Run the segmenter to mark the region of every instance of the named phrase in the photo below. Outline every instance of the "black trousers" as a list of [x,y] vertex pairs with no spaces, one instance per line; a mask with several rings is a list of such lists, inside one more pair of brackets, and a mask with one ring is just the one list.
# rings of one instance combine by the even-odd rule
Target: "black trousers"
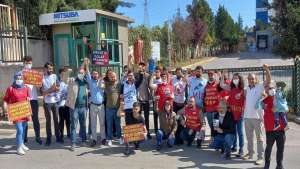
[[[175,140],[174,144],[177,145],[183,144],[184,143],[183,140],[180,135],[182,131],[184,128],[181,124],[181,123],[178,119],[177,122],[177,129],[175,133]],[[177,112],[183,108],[184,106],[184,104],[180,104],[180,103],[173,102],[173,110],[177,115]]]
[[[32,111],[32,120],[35,134],[35,138],[38,139],[40,139],[40,126],[38,114],[39,113],[39,109],[38,100],[31,100],[30,103]],[[27,140],[28,126],[27,126],[25,130],[25,133],[24,140]]]
[[149,126],[149,113],[150,107],[149,102],[144,102],[140,101],[141,108],[142,109],[140,110],[144,112],[145,124],[146,128],[148,133],[150,133]]
[[284,146],[286,138],[285,133],[284,131],[272,131],[270,132],[266,132],[266,142],[265,157],[265,165],[264,169],[269,169],[270,165],[272,148],[274,143],[276,142],[277,151],[276,154],[276,160],[277,164],[276,169],[283,169],[283,165],[282,162],[283,160]]
[[64,135],[64,125],[66,125],[67,135],[69,138],[70,136],[70,111],[69,107],[65,106],[61,107],[59,107],[59,128],[61,136],[61,139],[63,139]]
[[51,113],[52,115],[54,124],[56,140],[60,140],[61,136],[60,135],[58,119],[58,112],[56,103],[44,103],[45,116],[46,120],[46,127],[47,141],[51,141],[52,134],[51,127]]

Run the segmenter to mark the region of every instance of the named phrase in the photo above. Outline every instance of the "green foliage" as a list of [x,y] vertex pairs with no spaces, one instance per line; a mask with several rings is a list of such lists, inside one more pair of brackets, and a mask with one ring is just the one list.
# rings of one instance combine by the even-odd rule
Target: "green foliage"
[[285,56],[294,57],[300,54],[300,1],[290,0],[285,1],[281,0],[274,0],[270,7],[274,10],[275,10],[275,16],[271,18],[272,27],[274,31],[278,38],[278,44],[275,48],[276,51]]

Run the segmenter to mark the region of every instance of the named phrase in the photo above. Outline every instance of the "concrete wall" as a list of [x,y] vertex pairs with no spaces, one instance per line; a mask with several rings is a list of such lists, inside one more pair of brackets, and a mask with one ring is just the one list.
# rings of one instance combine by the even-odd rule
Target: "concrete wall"
[[126,65],[128,64],[128,54],[129,50],[128,43],[128,26],[126,21],[120,21],[119,19],[118,23],[118,27],[119,39],[120,41],[123,45],[123,64]]
[[6,64],[0,64],[0,93],[4,93],[7,87],[11,85],[13,80],[13,76],[15,72],[22,70],[23,66],[24,65],[18,64],[20,65]]
[[57,24],[52,26],[53,30],[53,34],[69,34],[73,33],[71,31],[71,24]]
[[53,62],[53,57],[52,42],[48,40],[39,40],[29,39],[28,42],[28,55],[32,56],[33,58],[33,67],[43,67],[46,62]]

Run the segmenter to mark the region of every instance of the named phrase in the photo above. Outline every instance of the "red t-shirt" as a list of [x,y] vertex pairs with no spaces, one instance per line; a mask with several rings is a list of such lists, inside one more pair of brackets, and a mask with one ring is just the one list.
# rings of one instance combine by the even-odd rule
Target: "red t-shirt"
[[229,93],[228,104],[230,106],[230,110],[233,114],[234,118],[234,120],[239,121],[241,117],[244,109],[244,104],[245,100],[244,95],[244,90],[242,89],[237,88],[233,88]]
[[[274,97],[270,96],[269,96],[263,100],[264,106],[264,121],[265,129],[268,133],[268,131],[273,131],[274,127],[275,119],[274,121],[273,104]],[[280,117],[280,128],[275,131],[283,131],[284,129],[284,125],[282,120]]]
[[219,84],[215,82],[211,83],[207,83],[206,87],[205,88],[204,100],[205,110],[207,112],[217,112],[217,108],[219,103]]
[[196,107],[195,108],[191,108],[187,106],[186,106],[184,110],[184,114],[186,118],[186,125],[189,129],[193,129],[195,131],[199,131],[201,128],[200,111],[200,109]]
[[[226,90],[223,90],[219,92],[219,96],[220,98],[218,99],[224,99],[227,103],[228,101],[228,99],[230,95],[230,91]],[[228,85],[230,85],[231,81],[232,80],[227,79],[227,81],[226,79],[224,83]]]
[[163,111],[165,101],[167,100],[171,100],[171,102],[173,102],[172,100],[174,97],[174,95],[173,86],[167,83],[161,83],[159,84],[158,85],[156,91],[156,96],[159,96],[158,103],[158,107],[159,111]]
[[[28,87],[24,86],[26,87],[20,88],[15,88],[11,86],[8,89],[7,87],[6,93],[3,99],[3,100],[8,103],[6,104],[11,104],[23,101],[25,101],[29,98],[30,94],[29,96],[29,91]],[[17,121],[13,121],[16,122],[20,122],[27,121],[30,119],[26,118],[24,118]]]

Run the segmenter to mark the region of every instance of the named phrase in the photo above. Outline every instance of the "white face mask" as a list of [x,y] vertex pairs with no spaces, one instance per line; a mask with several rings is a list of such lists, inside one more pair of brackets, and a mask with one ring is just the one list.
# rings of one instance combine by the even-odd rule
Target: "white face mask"
[[239,83],[239,79],[233,79],[233,84],[237,86]]
[[225,113],[219,113],[219,116],[224,117],[225,115]]
[[269,96],[274,96],[276,92],[275,89],[270,89],[268,92]]
[[25,64],[25,69],[31,69],[32,68],[32,64]]
[[23,84],[23,80],[16,80],[16,84],[18,85],[22,85]]
[[84,76],[83,74],[78,74],[77,76],[79,80],[83,80]]

